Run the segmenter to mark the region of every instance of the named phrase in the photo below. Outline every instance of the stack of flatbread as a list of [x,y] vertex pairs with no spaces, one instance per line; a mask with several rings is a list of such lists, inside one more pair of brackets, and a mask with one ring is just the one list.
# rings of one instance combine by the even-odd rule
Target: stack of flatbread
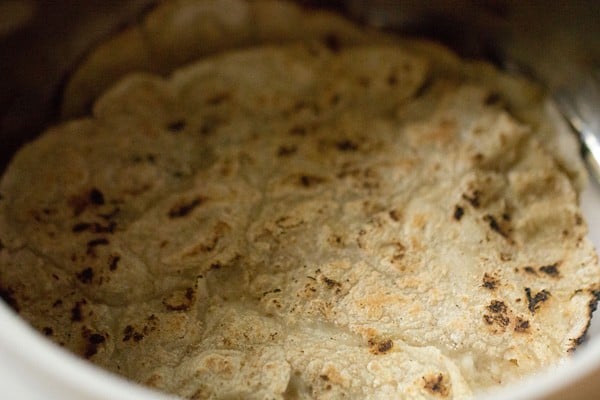
[[17,312],[50,339],[97,364],[134,381],[187,398],[328,399],[347,398],[469,398],[480,391],[514,381],[568,357],[585,335],[599,288],[600,270],[577,200],[586,178],[573,141],[538,87],[481,63],[462,61],[447,50],[429,42],[394,39],[355,26],[336,16],[279,1],[169,1],[151,12],[139,23],[91,52],[65,88],[64,115],[79,115],[102,90],[111,87],[94,102],[92,114],[51,128],[16,154],[0,183],[0,294]]

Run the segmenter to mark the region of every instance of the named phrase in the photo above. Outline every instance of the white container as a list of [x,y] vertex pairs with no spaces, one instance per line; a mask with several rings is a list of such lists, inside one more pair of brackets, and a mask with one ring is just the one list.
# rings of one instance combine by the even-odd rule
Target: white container
[[[126,2],[107,2],[98,0],[81,2],[58,2],[47,0],[27,3],[39,5],[32,12],[33,25],[6,38],[12,43],[0,43],[0,69],[21,79],[0,83],[9,85],[7,90],[0,90],[0,104],[7,104],[0,114],[0,162],[0,169],[16,146],[15,137],[23,132],[36,132],[44,125],[57,87],[64,74],[81,55],[90,43],[94,43],[121,23],[135,15],[152,0],[133,0]],[[0,300],[0,400],[166,400],[172,397],[149,390],[103,370],[55,345],[34,330]],[[511,400],[600,399],[600,314],[593,319],[588,342],[580,347],[570,361],[530,377],[515,385],[501,388],[482,397],[497,400]],[[590,186],[582,195],[583,212],[590,227],[590,236],[596,247],[600,250],[600,185],[590,181]],[[595,26],[593,7],[597,2],[571,2],[587,13],[586,5],[591,6],[589,25],[566,23],[558,25],[554,19],[546,18],[553,32],[563,33],[565,27],[573,26],[584,33],[591,32],[592,39],[597,38],[589,28]],[[516,55],[531,55],[536,57],[547,48],[526,43],[512,52]],[[533,25],[524,13],[514,13],[516,17],[523,16],[527,31],[536,27],[545,35],[551,32],[537,23],[545,18],[538,18]],[[384,0],[374,2],[347,0],[348,5],[398,5],[392,1]],[[572,8],[559,9],[560,2],[551,3],[523,2],[521,3],[542,5],[541,11],[554,8],[561,13]],[[45,76],[43,82],[13,71],[25,71],[36,76]],[[569,47],[588,43],[581,40],[567,40]],[[454,3],[430,3],[445,4],[449,10],[459,10]],[[37,54],[38,64],[32,66],[30,54]],[[11,113],[11,118],[2,120],[2,112]],[[428,2],[407,2],[410,5],[431,4]],[[457,2],[472,7],[476,2]],[[14,104],[10,102],[7,96],[15,97]],[[471,21],[486,21],[479,18],[470,18]],[[550,64],[553,72],[557,64]],[[511,41],[518,36],[507,36]],[[67,10],[55,11],[62,6]],[[27,110],[20,114],[14,110]],[[516,6],[521,2],[509,2]],[[378,15],[389,15],[380,11]]]

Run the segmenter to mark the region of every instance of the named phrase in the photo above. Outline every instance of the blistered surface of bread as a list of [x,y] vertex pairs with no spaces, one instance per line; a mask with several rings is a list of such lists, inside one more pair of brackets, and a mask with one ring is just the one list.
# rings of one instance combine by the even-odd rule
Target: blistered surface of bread
[[0,282],[2,297],[49,338],[104,367],[140,383],[192,399],[215,398],[335,399],[340,398],[470,398],[478,391],[515,380],[567,357],[586,331],[600,278],[598,263],[578,207],[576,182],[543,144],[542,122],[530,123],[518,110],[543,116],[543,104],[533,95],[521,109],[514,106],[528,96],[507,98],[496,82],[514,82],[489,68],[490,80],[473,78],[466,63],[463,69],[451,54],[441,51],[456,67],[445,69],[419,51],[418,45],[338,47],[314,44],[252,49],[220,55],[179,70],[169,79],[140,74],[127,77],[96,101],[92,117],[69,122],[52,129],[18,153],[0,183]]

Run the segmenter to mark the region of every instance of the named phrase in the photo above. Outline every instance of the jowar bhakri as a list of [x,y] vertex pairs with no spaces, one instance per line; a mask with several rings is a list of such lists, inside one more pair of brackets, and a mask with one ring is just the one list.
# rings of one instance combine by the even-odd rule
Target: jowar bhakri
[[[0,294],[20,315],[53,341],[103,367],[139,383],[192,399],[470,398],[481,391],[516,380],[566,358],[583,339],[594,308],[600,280],[600,267],[577,202],[586,178],[573,141],[538,87],[481,63],[461,60],[444,48],[430,43],[372,35],[326,12],[307,11],[283,2],[232,2],[231,42],[195,61],[164,56],[162,67],[152,63],[136,72],[105,67],[120,78],[94,102],[92,115],[53,126],[17,153],[0,181]],[[64,113],[77,115],[96,94],[67,88],[104,87],[93,77],[107,65],[95,63],[103,48],[91,54],[67,86]],[[174,15],[212,16],[216,6],[209,1],[178,1],[157,7],[141,25],[121,34],[108,48],[136,30],[169,26]],[[306,23],[285,43],[278,43],[245,22],[280,7]],[[341,28],[325,34],[308,22],[316,16]]]

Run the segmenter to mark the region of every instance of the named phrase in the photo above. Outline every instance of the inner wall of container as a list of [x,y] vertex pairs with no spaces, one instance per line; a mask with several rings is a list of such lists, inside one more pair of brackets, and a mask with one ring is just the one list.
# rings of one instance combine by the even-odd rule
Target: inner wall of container
[[0,173],[4,169],[15,151],[24,143],[38,135],[45,127],[55,122],[62,83],[69,72],[93,45],[111,33],[125,26],[127,22],[135,20],[154,0],[130,0],[125,2],[118,0],[60,0],[12,0],[0,3],[0,99]]

